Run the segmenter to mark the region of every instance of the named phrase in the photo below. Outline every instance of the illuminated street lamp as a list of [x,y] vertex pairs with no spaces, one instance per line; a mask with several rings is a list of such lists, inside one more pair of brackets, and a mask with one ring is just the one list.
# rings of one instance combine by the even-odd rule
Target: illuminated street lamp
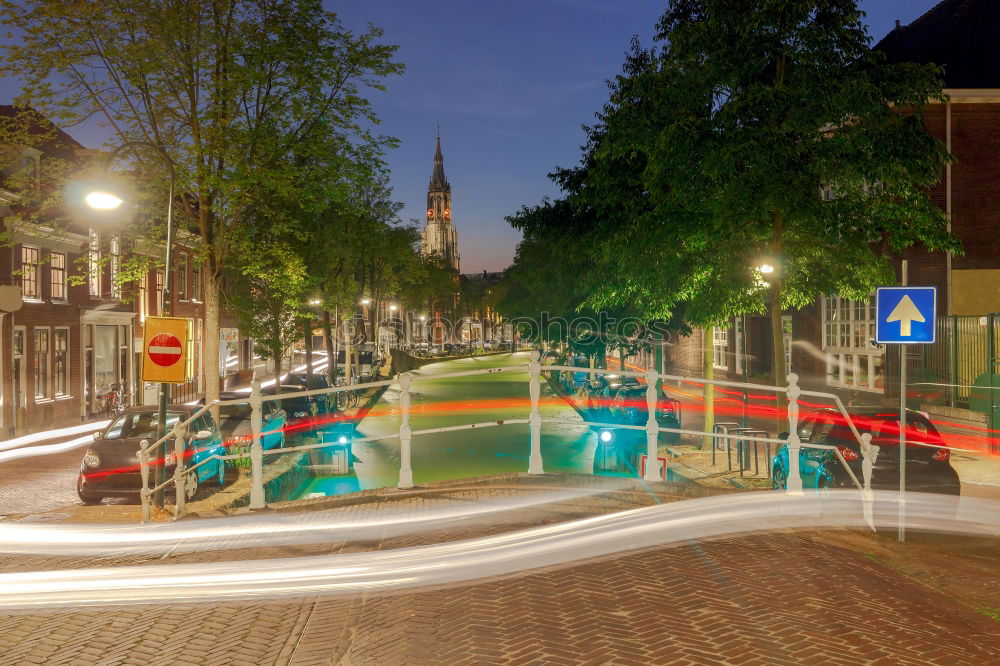
[[765,263],[758,267],[759,272],[763,274],[772,274],[775,270],[773,266]]
[[[161,314],[166,316],[170,314],[169,290],[170,288],[173,232],[172,211],[176,176],[173,162],[163,148],[151,142],[133,141],[122,144],[109,154],[103,169],[106,178],[111,166],[119,155],[127,149],[133,150],[137,147],[144,146],[152,149],[162,158],[168,169],[170,177],[168,195],[166,225],[166,243],[164,279],[161,295]],[[94,190],[85,195],[84,200],[93,209],[107,211],[116,209],[124,202],[120,197],[102,190]],[[169,398],[169,384],[164,382],[160,386],[157,432],[157,439],[163,439],[166,434],[166,415]],[[159,457],[159,463],[155,467],[156,486],[161,486],[165,479],[164,463],[166,456],[167,444],[164,439]],[[154,492],[154,502],[158,508],[164,507],[163,488]]]

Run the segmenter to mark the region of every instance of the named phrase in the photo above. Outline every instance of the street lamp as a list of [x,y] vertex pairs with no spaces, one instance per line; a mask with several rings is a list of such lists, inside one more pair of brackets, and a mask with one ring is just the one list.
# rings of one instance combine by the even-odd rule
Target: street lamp
[[[104,166],[104,175],[107,177],[111,167],[118,156],[127,149],[134,149],[141,146],[151,148],[162,158],[168,169],[170,179],[168,192],[166,226],[166,243],[164,279],[161,295],[161,313],[166,316],[170,314],[169,294],[171,274],[173,229],[172,212],[176,174],[172,160],[163,148],[153,143],[144,141],[132,141],[123,144],[109,153]],[[105,191],[95,190],[88,193],[84,198],[88,206],[97,210],[115,210],[124,202],[120,197]],[[157,440],[163,439],[166,434],[167,406],[169,399],[169,384],[164,382],[160,386],[157,432]],[[167,446],[165,439],[161,445],[159,461],[155,468],[156,486],[162,485],[165,479],[165,462]],[[159,489],[154,494],[154,503],[161,509],[164,505],[163,489]]]

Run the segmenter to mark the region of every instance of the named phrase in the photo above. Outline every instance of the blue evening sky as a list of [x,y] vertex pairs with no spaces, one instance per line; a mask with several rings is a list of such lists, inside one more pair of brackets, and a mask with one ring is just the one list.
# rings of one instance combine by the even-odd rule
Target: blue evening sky
[[[454,219],[457,226],[463,273],[504,269],[512,259],[519,236],[504,220],[505,216],[557,192],[546,176],[555,166],[571,166],[577,163],[584,138],[581,125],[590,124],[608,96],[605,80],[618,74],[632,34],[649,44],[655,24],[666,6],[665,0],[325,0],[326,7],[339,13],[347,27],[361,31],[369,21],[385,29],[384,41],[400,45],[398,59],[408,67],[405,75],[389,80],[387,92],[372,95],[376,111],[383,121],[379,131],[399,138],[402,145],[388,156],[396,199],[405,203],[403,218],[423,220],[426,187],[431,174],[436,126],[440,121],[446,175],[452,184]],[[875,41],[884,36],[898,19],[907,24],[935,5],[938,0],[861,0]],[[82,144],[97,147],[103,138],[98,132],[79,129],[71,132]],[[7,103],[19,91],[15,81],[0,80],[0,103]]]

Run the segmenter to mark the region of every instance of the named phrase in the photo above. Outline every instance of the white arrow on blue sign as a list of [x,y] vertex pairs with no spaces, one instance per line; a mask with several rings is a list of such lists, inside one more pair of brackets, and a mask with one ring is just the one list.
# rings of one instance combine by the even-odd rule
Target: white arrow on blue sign
[[936,326],[936,287],[881,287],[876,290],[876,344],[930,344],[935,342]]

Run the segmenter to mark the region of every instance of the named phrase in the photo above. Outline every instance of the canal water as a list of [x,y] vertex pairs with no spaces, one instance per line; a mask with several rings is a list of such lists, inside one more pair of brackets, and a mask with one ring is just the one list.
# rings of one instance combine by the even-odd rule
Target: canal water
[[[530,409],[528,363],[530,354],[523,352],[452,360],[425,366],[412,374],[410,423],[413,430],[426,429],[515,418],[527,418]],[[531,438],[527,423],[413,436],[411,446],[414,484],[510,472],[527,472]],[[541,448],[545,472],[590,473],[635,476],[633,465],[619,447],[598,446],[598,433],[583,425],[546,424],[542,426]],[[398,437],[374,442],[361,442],[353,445],[354,474],[313,477],[297,489],[293,498],[337,494],[365,489],[396,486],[399,478],[400,456]],[[356,438],[398,433],[400,422],[398,385],[392,385],[358,426]],[[542,417],[582,421],[577,412],[551,390],[543,377],[541,408]],[[435,378],[443,373],[523,365],[523,370],[454,378]]]

